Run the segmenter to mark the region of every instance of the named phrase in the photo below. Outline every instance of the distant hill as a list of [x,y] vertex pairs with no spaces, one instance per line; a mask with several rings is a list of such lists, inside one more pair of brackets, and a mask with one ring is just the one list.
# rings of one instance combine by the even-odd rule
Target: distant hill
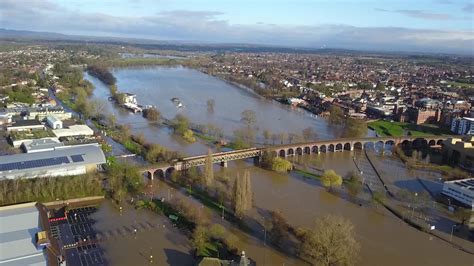
[[132,45],[144,49],[153,49],[174,50],[186,52],[211,52],[215,53],[234,52],[269,52],[292,53],[334,54],[345,55],[383,55],[391,57],[394,56],[424,56],[431,55],[442,56],[442,54],[403,52],[371,51],[364,51],[344,49],[332,48],[291,47],[238,43],[213,43],[170,40],[159,40],[117,37],[108,37],[90,36],[72,35],[50,32],[41,32],[22,30],[15,30],[0,28],[0,41],[23,41],[62,42],[83,43],[83,42],[103,44],[126,45]]
[[0,29],[0,39],[13,38],[20,38],[41,39],[66,39],[70,37],[69,35],[61,34],[60,33],[44,32],[27,31],[21,30],[12,30],[1,28]]

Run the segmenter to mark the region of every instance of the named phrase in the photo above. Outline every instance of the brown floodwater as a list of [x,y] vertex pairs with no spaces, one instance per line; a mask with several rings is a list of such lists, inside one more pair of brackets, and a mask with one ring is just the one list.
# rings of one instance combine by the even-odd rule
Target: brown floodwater
[[[282,175],[254,167],[250,161],[231,162],[225,173],[232,177],[246,169],[250,170],[253,190],[255,195],[255,208],[247,213],[255,219],[267,210],[281,210],[291,225],[309,227],[316,217],[330,213],[339,214],[352,221],[355,226],[356,236],[361,244],[360,265],[474,265],[474,257],[405,224],[384,209],[357,205],[341,197],[327,192],[318,182],[305,179],[294,172],[288,175]],[[166,118],[172,118],[179,113],[185,114],[193,122],[203,124],[212,123],[222,128],[228,137],[235,129],[241,127],[240,114],[245,109],[256,110],[259,129],[258,141],[262,142],[261,132],[266,128],[274,133],[289,132],[301,134],[302,129],[311,126],[321,138],[334,138],[339,133],[323,120],[300,110],[293,110],[275,102],[263,100],[239,88],[191,69],[181,68],[154,67],[150,68],[126,68],[114,70],[119,90],[137,94],[139,103],[156,105]],[[114,265],[147,264],[151,254],[158,265],[192,265],[191,247],[188,239],[163,216],[143,210],[137,211],[126,207],[122,215],[106,200],[97,213],[97,230],[109,234],[103,244],[108,260]],[[204,154],[208,148],[206,144],[200,141],[190,144],[175,136],[169,128],[151,125],[138,114],[131,114],[107,101],[107,112],[116,114],[117,122],[130,125],[134,134],[143,133],[147,140],[187,154]],[[333,169],[342,176],[351,171],[362,171],[364,180],[373,190],[383,191],[383,186],[362,152],[354,151],[305,156],[312,166],[311,170]],[[257,238],[241,231],[219,218],[218,214],[212,214],[212,222],[222,224],[239,237],[238,246],[260,265],[298,265],[303,263],[263,244],[261,237]],[[386,157],[377,161],[384,175],[391,175],[391,185],[416,191],[422,189],[419,183],[413,182],[414,177],[425,178],[430,173],[407,171],[399,161]],[[96,87],[92,98],[106,100],[109,94],[107,88],[95,78],[85,75]],[[149,223],[157,226],[129,234],[124,227],[132,229],[134,225]],[[168,197],[168,187],[156,180],[156,196]],[[215,113],[207,113],[206,100],[212,98],[216,100]],[[173,97],[179,97],[187,107],[179,109],[169,100]],[[170,190],[170,195],[177,197],[186,197],[184,193]],[[198,208],[203,208],[200,203],[188,198]],[[439,184],[426,182],[439,190]],[[216,172],[222,171],[216,166]]]
[[[252,188],[255,194],[255,202],[256,208],[267,210],[281,210],[291,225],[310,227],[316,217],[329,213],[342,215],[348,219],[354,224],[357,237],[361,244],[361,260],[360,265],[474,265],[474,256],[454,248],[450,245],[427,234],[419,231],[403,223],[397,218],[383,209],[376,209],[364,206],[360,206],[328,192],[316,182],[310,182],[294,174],[290,175],[281,175],[255,167],[249,163],[238,162],[226,170],[238,172],[248,168],[251,172]],[[353,170],[351,163],[352,157],[342,153],[333,153],[326,156],[330,161],[329,165],[338,166],[334,168],[340,175]],[[322,158],[323,164],[326,158]]]
[[[100,243],[104,250],[107,259],[110,265],[145,265],[150,263],[150,256],[153,256],[153,264],[158,265],[194,265],[194,260],[190,252],[191,247],[188,239],[163,216],[144,210],[136,210],[130,207],[127,203],[123,204],[123,210],[121,214],[117,207],[108,200],[106,200],[100,206],[97,212],[92,217],[97,221],[94,227],[97,232],[104,236],[104,240]],[[136,234],[132,229],[137,228]]]

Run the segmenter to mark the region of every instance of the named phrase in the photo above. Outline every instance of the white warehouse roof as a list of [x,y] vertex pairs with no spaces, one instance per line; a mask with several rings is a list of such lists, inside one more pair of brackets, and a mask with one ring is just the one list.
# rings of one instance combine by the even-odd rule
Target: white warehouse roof
[[4,207],[0,207],[0,265],[4,266],[23,265],[47,265],[45,255],[42,250],[38,250],[34,244],[35,234],[40,231],[39,212],[35,206],[35,203],[28,203]]
[[92,129],[86,125],[72,125],[67,128],[57,129],[52,130],[55,135],[59,138],[62,137],[81,136],[92,136],[94,133]]
[[40,172],[45,172],[61,168],[104,164],[106,160],[105,156],[98,144],[88,144],[86,145],[69,146],[59,147],[52,151],[47,151],[32,153],[27,153],[3,156],[0,156],[0,179],[5,178],[13,178],[19,176],[31,177],[32,173],[36,173],[35,176],[42,176]]

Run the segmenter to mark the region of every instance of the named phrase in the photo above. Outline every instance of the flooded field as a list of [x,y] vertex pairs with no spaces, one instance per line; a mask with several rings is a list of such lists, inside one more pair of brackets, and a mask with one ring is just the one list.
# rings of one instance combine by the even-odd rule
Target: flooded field
[[110,265],[141,265],[150,264],[150,256],[152,256],[153,263],[157,265],[194,265],[194,260],[190,252],[191,248],[188,239],[173,226],[166,217],[144,210],[136,210],[127,203],[123,204],[123,209],[121,213],[117,207],[109,201],[104,201],[100,206],[97,212],[91,217],[98,222],[94,225],[95,230],[104,236],[101,244]]

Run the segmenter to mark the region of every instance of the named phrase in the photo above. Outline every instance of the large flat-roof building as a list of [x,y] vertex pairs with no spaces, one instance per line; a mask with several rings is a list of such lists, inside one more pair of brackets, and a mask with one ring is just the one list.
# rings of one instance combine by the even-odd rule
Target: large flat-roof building
[[474,136],[470,136],[462,139],[460,138],[449,138],[443,141],[443,156],[446,161],[450,161],[454,164],[457,164],[463,168],[470,171],[474,171]]
[[468,178],[470,179],[465,179],[453,181],[448,181],[444,182],[443,187],[443,194],[452,198],[468,206],[474,207],[474,178]]
[[98,144],[87,144],[84,145],[57,147],[52,151],[48,151],[10,155],[4,156],[0,156],[0,179],[12,179],[22,177],[29,178],[51,176],[58,176],[79,175],[96,171],[100,166],[106,162],[105,156]]
[[35,242],[36,233],[42,231],[40,225],[39,212],[34,203],[29,203],[3,207],[0,207],[0,265],[4,266],[29,265],[47,265],[47,261],[45,253],[42,248],[37,249]]
[[38,130],[44,130],[45,128],[45,126],[39,121],[34,119],[32,120],[18,120],[11,125],[7,127],[7,131],[19,131]]
[[89,136],[93,136],[94,132],[89,126],[85,125],[72,125],[67,128],[54,129],[53,132],[58,138],[65,137]]
[[454,118],[451,123],[451,131],[454,133],[461,135],[474,135],[474,118],[467,117],[463,117],[461,118]]

